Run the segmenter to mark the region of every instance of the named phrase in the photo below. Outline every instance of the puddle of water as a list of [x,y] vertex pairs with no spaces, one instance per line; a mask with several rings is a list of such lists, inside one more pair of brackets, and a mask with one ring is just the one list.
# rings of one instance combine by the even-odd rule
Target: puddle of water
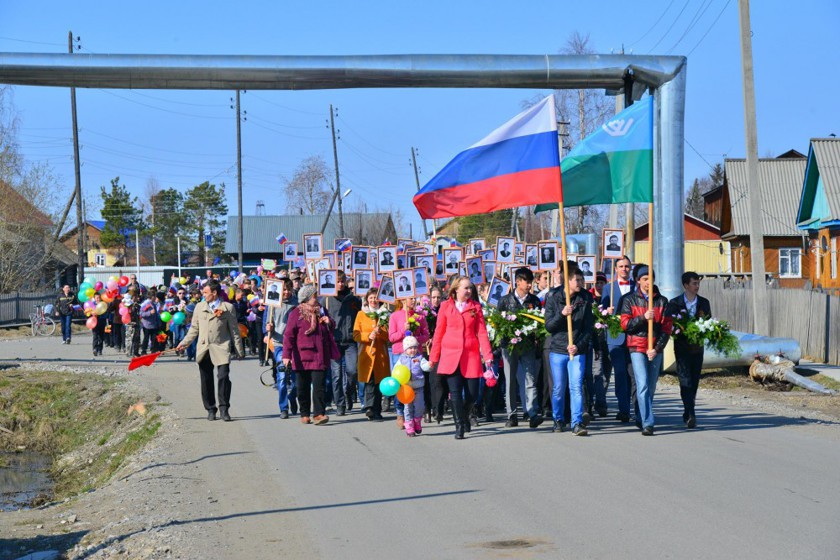
[[19,453],[12,453],[0,452],[0,485],[0,511],[11,511],[28,507],[32,500],[42,494],[52,494],[52,482],[48,475],[51,460],[45,455],[26,451]]

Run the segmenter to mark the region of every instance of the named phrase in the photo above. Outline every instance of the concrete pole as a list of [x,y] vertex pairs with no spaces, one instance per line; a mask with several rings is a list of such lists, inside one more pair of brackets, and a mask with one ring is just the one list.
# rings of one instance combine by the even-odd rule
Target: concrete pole
[[762,220],[763,201],[758,178],[758,157],[753,60],[751,41],[749,0],[739,0],[739,14],[741,46],[745,124],[747,176],[748,180],[748,195],[747,200],[750,217],[750,251],[752,275],[752,295],[754,326],[754,332],[759,335],[770,336],[768,313],[762,311],[766,305],[765,259]]

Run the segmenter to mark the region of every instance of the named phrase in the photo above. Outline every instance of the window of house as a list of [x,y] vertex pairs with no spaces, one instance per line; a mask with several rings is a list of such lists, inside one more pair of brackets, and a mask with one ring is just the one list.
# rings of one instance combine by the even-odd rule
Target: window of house
[[832,279],[837,279],[837,262],[838,260],[837,253],[838,237],[831,237],[830,263],[830,270]]
[[102,267],[106,266],[106,254],[104,253],[96,253],[95,256],[94,262],[95,266]]
[[779,277],[784,278],[801,278],[801,249],[797,248],[784,248],[779,250]]

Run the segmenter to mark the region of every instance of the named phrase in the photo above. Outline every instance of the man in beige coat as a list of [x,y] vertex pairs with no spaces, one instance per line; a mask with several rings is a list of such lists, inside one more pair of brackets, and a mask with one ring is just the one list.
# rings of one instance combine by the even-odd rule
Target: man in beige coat
[[236,312],[231,304],[224,302],[219,298],[220,286],[218,281],[213,280],[207,282],[202,289],[204,299],[196,305],[190,330],[178,346],[177,350],[184,350],[197,338],[196,360],[200,371],[202,399],[208,414],[208,420],[216,420],[216,400],[214,396],[214,383],[213,379],[214,365],[217,370],[218,384],[218,408],[221,418],[225,421],[231,421],[228,411],[230,404],[231,386],[230,375],[230,344],[233,339],[239,360],[244,357],[244,346],[240,335]]

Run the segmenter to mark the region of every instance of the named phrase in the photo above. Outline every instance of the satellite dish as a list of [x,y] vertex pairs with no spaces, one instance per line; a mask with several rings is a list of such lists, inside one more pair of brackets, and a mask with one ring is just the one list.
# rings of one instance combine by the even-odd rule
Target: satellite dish
[[724,247],[722,243],[722,241],[719,245],[718,250],[719,248],[719,253],[720,255],[724,255]]
[[823,253],[827,253],[829,250],[829,245],[827,237],[825,235],[821,236],[821,249]]

